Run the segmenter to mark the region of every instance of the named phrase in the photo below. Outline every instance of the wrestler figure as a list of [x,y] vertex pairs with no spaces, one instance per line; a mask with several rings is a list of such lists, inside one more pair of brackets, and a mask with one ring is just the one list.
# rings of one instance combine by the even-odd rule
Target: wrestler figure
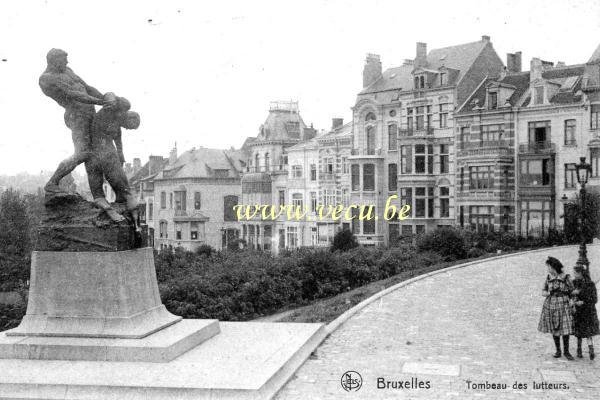
[[51,49],[47,55],[47,68],[39,79],[39,84],[43,93],[54,100],[65,109],[64,120],[67,127],[71,129],[74,148],[74,154],[60,163],[53,175],[45,186],[45,192],[54,193],[63,191],[59,186],[60,180],[88,158],[90,154],[90,132],[92,120],[95,114],[94,105],[114,106],[115,99],[106,97],[96,89],[88,85],[67,66],[67,53],[59,49]]
[[114,98],[115,105],[110,107],[104,107],[94,115],[91,130],[91,153],[85,162],[85,166],[88,177],[89,186],[95,203],[106,212],[113,221],[120,222],[125,218],[115,211],[107,201],[103,189],[103,183],[105,178],[116,193],[116,201],[120,203],[126,203],[128,209],[132,214],[137,231],[137,201],[131,192],[128,180],[122,166],[125,160],[123,153],[121,134],[121,128],[132,129],[138,129],[140,122],[139,114],[129,111],[130,103],[124,98],[115,96],[111,93],[107,93],[105,97]]

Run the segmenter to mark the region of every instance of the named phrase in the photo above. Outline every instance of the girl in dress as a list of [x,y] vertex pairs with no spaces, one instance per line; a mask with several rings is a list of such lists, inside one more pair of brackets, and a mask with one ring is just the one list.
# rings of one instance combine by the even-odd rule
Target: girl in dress
[[574,360],[569,351],[569,335],[574,334],[574,324],[573,317],[569,301],[573,288],[573,284],[569,275],[563,272],[564,267],[560,261],[553,257],[548,257],[546,263],[548,270],[548,274],[546,278],[542,293],[546,298],[544,302],[538,326],[540,332],[552,334],[556,348],[555,358],[561,357],[560,338],[562,335],[564,355],[568,360]]
[[582,358],[582,339],[586,338],[588,344],[589,356],[592,361],[595,357],[593,343],[593,336],[600,334],[600,326],[595,305],[597,302],[597,292],[595,284],[591,279],[588,271],[586,267],[581,265],[574,266],[574,286],[575,290],[573,292],[576,296],[575,302],[576,308],[574,319],[574,333],[577,338],[577,357]]

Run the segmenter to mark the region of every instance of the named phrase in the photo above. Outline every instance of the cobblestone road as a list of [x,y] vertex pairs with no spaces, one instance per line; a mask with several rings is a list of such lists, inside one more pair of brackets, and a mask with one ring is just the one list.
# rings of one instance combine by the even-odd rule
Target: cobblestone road
[[[540,293],[546,271],[544,264],[546,256],[552,255],[564,262],[569,272],[577,257],[577,248],[569,247],[485,262],[436,275],[398,289],[371,304],[353,316],[329,337],[278,394],[277,399],[458,399],[600,399],[600,359],[590,361],[585,350],[585,358],[572,361],[551,358],[554,348],[551,336],[539,333],[537,325],[543,299]],[[431,389],[377,389],[378,378],[394,381],[416,379],[430,382]],[[347,369],[361,373],[363,385],[359,391],[347,393],[341,388],[340,379]],[[589,249],[592,279],[600,279],[600,246],[596,245]],[[468,388],[468,383],[507,383],[508,389],[473,390]],[[531,385],[544,381],[543,373],[547,382],[564,383],[568,388],[547,390],[535,389]],[[526,383],[528,388],[512,389],[514,382]],[[571,337],[571,353],[575,354],[576,341]],[[596,337],[596,352],[600,353],[600,337]]]

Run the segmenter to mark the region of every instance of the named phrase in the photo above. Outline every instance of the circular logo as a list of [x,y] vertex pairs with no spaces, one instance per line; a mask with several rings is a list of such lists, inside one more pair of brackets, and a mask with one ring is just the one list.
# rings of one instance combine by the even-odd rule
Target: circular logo
[[354,371],[346,371],[341,378],[341,385],[344,390],[348,392],[357,391],[362,387],[362,376],[358,372]]

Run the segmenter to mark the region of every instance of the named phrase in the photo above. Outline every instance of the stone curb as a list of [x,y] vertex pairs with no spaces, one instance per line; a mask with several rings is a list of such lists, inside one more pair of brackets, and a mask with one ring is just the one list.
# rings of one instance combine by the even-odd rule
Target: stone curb
[[[472,261],[430,272],[399,283],[381,291],[366,299],[356,305],[345,312],[325,327],[326,332],[325,339],[347,321],[351,317],[356,314],[368,305],[386,295],[400,288],[434,275],[448,272],[457,269],[467,267],[472,265],[514,257],[528,254],[541,252],[556,249],[574,247],[579,245],[565,245],[563,246],[547,247],[540,249],[526,251],[507,254],[491,257],[481,260]],[[598,246],[598,244],[589,244],[588,247]]]

